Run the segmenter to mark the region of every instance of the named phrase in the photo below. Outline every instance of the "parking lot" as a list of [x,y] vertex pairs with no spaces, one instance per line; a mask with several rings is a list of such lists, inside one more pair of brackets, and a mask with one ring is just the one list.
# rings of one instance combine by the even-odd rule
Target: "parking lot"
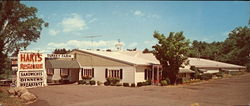
[[189,106],[192,104],[198,104],[202,106],[216,106],[245,105],[250,105],[250,74],[248,73],[240,76],[235,76],[228,78],[207,81],[189,85],[165,86],[166,87],[156,86],[145,86],[137,88],[127,87],[105,86],[75,85],[77,84],[63,85],[57,85],[40,88],[34,88],[29,90],[38,96],[38,100],[30,106],[67,106],[164,106]]

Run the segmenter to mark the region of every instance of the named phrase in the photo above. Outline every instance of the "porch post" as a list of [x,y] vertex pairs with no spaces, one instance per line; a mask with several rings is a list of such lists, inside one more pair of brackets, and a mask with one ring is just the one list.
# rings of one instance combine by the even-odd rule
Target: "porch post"
[[[156,71],[157,75],[157,81],[160,81],[159,80],[159,65],[157,65],[157,73]],[[156,82],[158,83],[160,82]]]
[[79,68],[79,80],[82,80],[82,75],[81,77],[82,73],[81,68]]
[[152,67],[152,76],[151,81],[153,85],[154,83],[154,64]]

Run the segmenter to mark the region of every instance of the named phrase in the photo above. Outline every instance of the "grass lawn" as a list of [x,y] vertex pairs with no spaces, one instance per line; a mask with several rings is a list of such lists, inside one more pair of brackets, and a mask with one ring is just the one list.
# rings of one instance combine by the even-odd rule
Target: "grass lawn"
[[1,105],[0,106],[26,106],[22,101],[22,100],[16,97],[10,97],[7,91],[9,88],[10,87],[0,87],[0,103]]

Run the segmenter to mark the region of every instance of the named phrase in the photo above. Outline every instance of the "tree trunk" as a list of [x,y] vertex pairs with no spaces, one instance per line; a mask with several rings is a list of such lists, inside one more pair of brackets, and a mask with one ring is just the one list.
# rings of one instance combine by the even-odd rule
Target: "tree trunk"
[[6,56],[3,52],[4,44],[3,40],[0,40],[0,74],[3,74],[4,72],[5,66],[5,61],[6,63],[5,59],[6,61]]
[[177,70],[173,68],[169,68],[167,72],[167,77],[169,78],[170,82],[170,84],[174,85],[176,82],[178,70]]

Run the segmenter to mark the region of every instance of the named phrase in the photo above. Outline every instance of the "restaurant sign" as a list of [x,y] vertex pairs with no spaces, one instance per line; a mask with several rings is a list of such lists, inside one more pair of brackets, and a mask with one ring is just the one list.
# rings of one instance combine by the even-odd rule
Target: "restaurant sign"
[[48,54],[47,53],[46,58],[74,58],[74,55],[70,54]]
[[36,52],[24,51],[20,51],[18,55],[18,64],[17,81],[17,86],[26,87],[30,88],[33,87],[42,87],[47,85],[45,65],[45,57],[42,53]]

